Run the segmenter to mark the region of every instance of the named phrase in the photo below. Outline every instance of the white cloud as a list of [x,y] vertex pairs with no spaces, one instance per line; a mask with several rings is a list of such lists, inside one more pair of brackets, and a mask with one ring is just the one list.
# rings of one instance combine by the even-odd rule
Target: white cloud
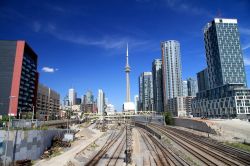
[[250,58],[246,57],[244,57],[244,62],[245,66],[250,66]]
[[42,70],[43,72],[50,73],[55,73],[53,72],[58,71],[58,69],[56,68],[47,67],[43,67]]
[[133,38],[127,37],[108,36],[104,36],[98,39],[89,38],[85,36],[77,34],[76,34],[73,32],[69,32],[58,29],[55,24],[48,24],[47,28],[47,32],[56,38],[60,40],[62,40],[73,43],[83,45],[97,46],[100,47],[107,49],[117,49],[124,48],[127,42],[131,43],[130,46],[133,46],[144,45],[148,43],[148,41],[138,40]]
[[171,8],[173,10],[178,12],[182,12],[198,15],[206,15],[210,17],[213,17],[210,12],[203,8],[194,6],[195,5],[191,5],[191,3],[186,3],[181,0],[165,0],[167,7]]
[[250,48],[250,43],[244,45],[243,44],[242,49],[245,50]]
[[248,28],[240,28],[239,30],[241,34],[246,35],[250,35],[250,29]]

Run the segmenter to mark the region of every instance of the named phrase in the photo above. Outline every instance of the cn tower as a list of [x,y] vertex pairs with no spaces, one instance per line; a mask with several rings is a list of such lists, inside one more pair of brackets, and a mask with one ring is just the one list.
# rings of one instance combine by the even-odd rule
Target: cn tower
[[126,102],[130,102],[130,77],[129,76],[131,69],[129,65],[128,54],[128,45],[127,43],[126,58],[126,65],[125,69],[126,77]]

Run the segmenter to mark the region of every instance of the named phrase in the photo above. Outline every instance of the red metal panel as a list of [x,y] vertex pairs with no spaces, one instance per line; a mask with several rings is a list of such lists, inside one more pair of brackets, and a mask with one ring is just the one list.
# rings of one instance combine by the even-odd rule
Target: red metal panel
[[11,96],[15,96],[14,97],[10,99],[9,108],[9,114],[13,116],[16,116],[17,114],[18,104],[18,100],[20,85],[21,76],[22,66],[24,50],[25,42],[23,41],[17,41],[16,53],[15,58],[13,74],[11,89]]

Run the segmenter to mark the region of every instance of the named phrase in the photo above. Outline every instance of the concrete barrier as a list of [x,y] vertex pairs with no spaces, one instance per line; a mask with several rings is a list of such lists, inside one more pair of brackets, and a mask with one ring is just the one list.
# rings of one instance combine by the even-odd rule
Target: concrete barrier
[[[51,130],[11,130],[9,133],[9,140],[7,143],[8,146],[7,151],[7,163],[11,163],[13,161],[28,159],[35,160],[39,158],[43,153],[43,152],[51,146],[52,140],[54,136],[58,136],[62,137],[66,130],[60,129],[55,129]],[[3,130],[0,130],[0,166],[2,161],[2,163],[4,163],[5,157],[5,149],[6,143],[5,141],[7,137],[7,131]]]
[[208,126],[205,122],[194,119],[182,118],[173,118],[174,124],[175,126],[179,126],[188,128],[200,131],[209,133],[213,134],[217,134],[215,130]]

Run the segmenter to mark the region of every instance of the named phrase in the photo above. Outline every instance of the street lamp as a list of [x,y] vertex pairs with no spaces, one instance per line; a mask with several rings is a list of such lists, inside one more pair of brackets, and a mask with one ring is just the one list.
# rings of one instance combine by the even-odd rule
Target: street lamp
[[12,103],[12,99],[17,97],[15,96],[9,96],[10,101],[9,112],[8,110],[9,121],[7,133],[7,138],[5,142],[5,151],[4,166],[8,165],[6,163],[7,159],[7,155],[8,143],[7,141],[9,141],[9,137],[10,123],[11,120],[10,117],[12,115],[11,112],[12,107],[11,109]]

